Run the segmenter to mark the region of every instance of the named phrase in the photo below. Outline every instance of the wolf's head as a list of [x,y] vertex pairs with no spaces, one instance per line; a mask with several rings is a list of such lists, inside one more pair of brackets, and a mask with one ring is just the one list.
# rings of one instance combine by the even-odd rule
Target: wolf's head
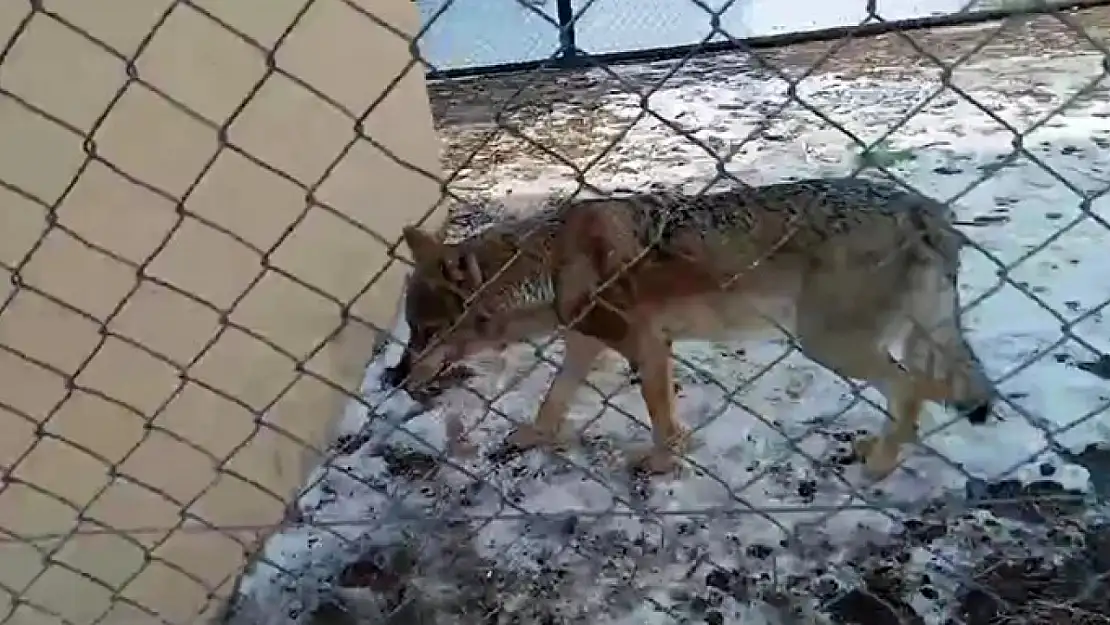
[[407,282],[403,310],[411,332],[407,348],[400,362],[387,372],[385,381],[392,386],[402,385],[409,390],[418,390],[461,359],[483,349],[500,346],[490,326],[490,316],[481,309],[480,302],[470,301],[484,284],[483,271],[476,254],[460,245],[448,245],[415,227],[409,226],[403,229],[403,238],[413,257],[414,269]]

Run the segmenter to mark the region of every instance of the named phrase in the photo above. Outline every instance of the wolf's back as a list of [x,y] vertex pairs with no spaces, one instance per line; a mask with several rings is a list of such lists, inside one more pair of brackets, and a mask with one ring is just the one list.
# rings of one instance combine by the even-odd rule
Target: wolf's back
[[489,306],[502,310],[580,299],[588,290],[642,262],[668,263],[676,258],[723,272],[743,269],[772,255],[846,255],[853,263],[882,262],[884,255],[909,250],[920,263],[941,263],[954,278],[963,237],[951,227],[951,212],[945,205],[891,183],[858,178],[810,179],[755,187],[738,187],[698,194],[664,191],[575,200],[567,205],[499,223],[459,244],[459,253],[472,255],[484,280],[494,279],[497,284],[486,290]]

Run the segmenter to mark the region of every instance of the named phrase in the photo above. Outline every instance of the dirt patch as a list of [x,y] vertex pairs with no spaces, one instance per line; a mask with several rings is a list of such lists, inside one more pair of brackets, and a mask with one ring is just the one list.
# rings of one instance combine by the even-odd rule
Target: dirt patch
[[[591,534],[588,521],[572,516],[535,522],[555,539],[569,541],[601,565],[602,578],[620,574],[625,582],[608,595],[607,608],[598,612],[573,609],[581,589],[572,583],[579,572],[554,558],[526,570],[508,570],[472,551],[467,521],[445,522],[435,531],[448,549],[427,557],[416,545],[427,541],[415,527],[408,542],[368,545],[320,589],[323,599],[311,612],[313,625],[355,625],[363,623],[490,625],[584,625],[646,603],[654,610],[682,623],[733,623],[744,610],[781,623],[816,622],[850,625],[922,625],[938,615],[971,625],[1003,625],[1022,623],[1057,623],[1061,625],[1110,625],[1110,599],[1103,589],[1110,580],[1110,526],[1094,522],[1076,507],[1063,507],[1015,522],[994,506],[935,501],[902,518],[898,532],[864,541],[842,563],[789,574],[775,571],[778,554],[807,551],[815,562],[822,562],[821,545],[786,540],[776,545],[745,541],[735,560],[687,559],[687,575],[665,591],[665,599],[648,599],[641,574],[671,558],[670,549],[646,537],[609,532]],[[423,489],[443,489],[430,480],[433,457],[415,457],[410,451],[384,448],[371,452],[388,458],[392,477]],[[977,557],[967,564],[953,563],[941,570],[921,566],[920,555],[956,545]],[[691,542],[703,528],[693,519],[671,539]],[[992,492],[1006,490],[1005,485],[991,485]]]

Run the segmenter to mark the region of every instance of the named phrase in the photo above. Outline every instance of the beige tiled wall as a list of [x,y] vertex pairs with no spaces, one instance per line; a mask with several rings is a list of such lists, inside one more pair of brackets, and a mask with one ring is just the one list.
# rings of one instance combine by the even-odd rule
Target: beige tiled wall
[[[226,594],[261,528],[276,523],[314,456],[300,441],[322,447],[345,398],[339,390],[355,388],[375,337],[367,324],[343,323],[343,310],[384,327],[394,312],[403,268],[397,261],[371,286],[366,285],[390,262],[386,243],[436,203],[438,183],[387,156],[382,147],[427,173],[437,173],[438,154],[420,65],[410,65],[409,43],[356,9],[372,12],[392,28],[415,33],[419,20],[412,0],[194,0],[192,6],[170,0],[42,0],[40,10],[25,0],[0,1],[0,48],[13,41],[0,66],[0,470],[0,623],[199,623]],[[378,144],[356,138],[357,118],[377,102],[360,127]],[[384,100],[378,100],[399,75],[403,77]]]

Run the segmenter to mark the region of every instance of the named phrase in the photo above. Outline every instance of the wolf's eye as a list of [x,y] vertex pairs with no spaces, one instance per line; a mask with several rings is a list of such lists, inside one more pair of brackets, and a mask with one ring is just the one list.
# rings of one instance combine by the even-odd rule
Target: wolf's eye
[[480,334],[486,334],[490,332],[492,324],[492,320],[489,315],[481,313],[475,313],[474,318],[474,326],[476,331]]
[[455,260],[445,260],[440,262],[441,278],[441,285],[450,291],[454,296],[465,299],[469,295],[465,277],[465,270],[462,259]]
[[441,323],[426,325],[424,331],[429,340],[433,340],[442,337],[443,333],[449,328],[449,324]]
[[444,329],[437,324],[422,323],[411,327],[411,335],[410,346],[418,349],[422,349],[437,339],[439,333]]

